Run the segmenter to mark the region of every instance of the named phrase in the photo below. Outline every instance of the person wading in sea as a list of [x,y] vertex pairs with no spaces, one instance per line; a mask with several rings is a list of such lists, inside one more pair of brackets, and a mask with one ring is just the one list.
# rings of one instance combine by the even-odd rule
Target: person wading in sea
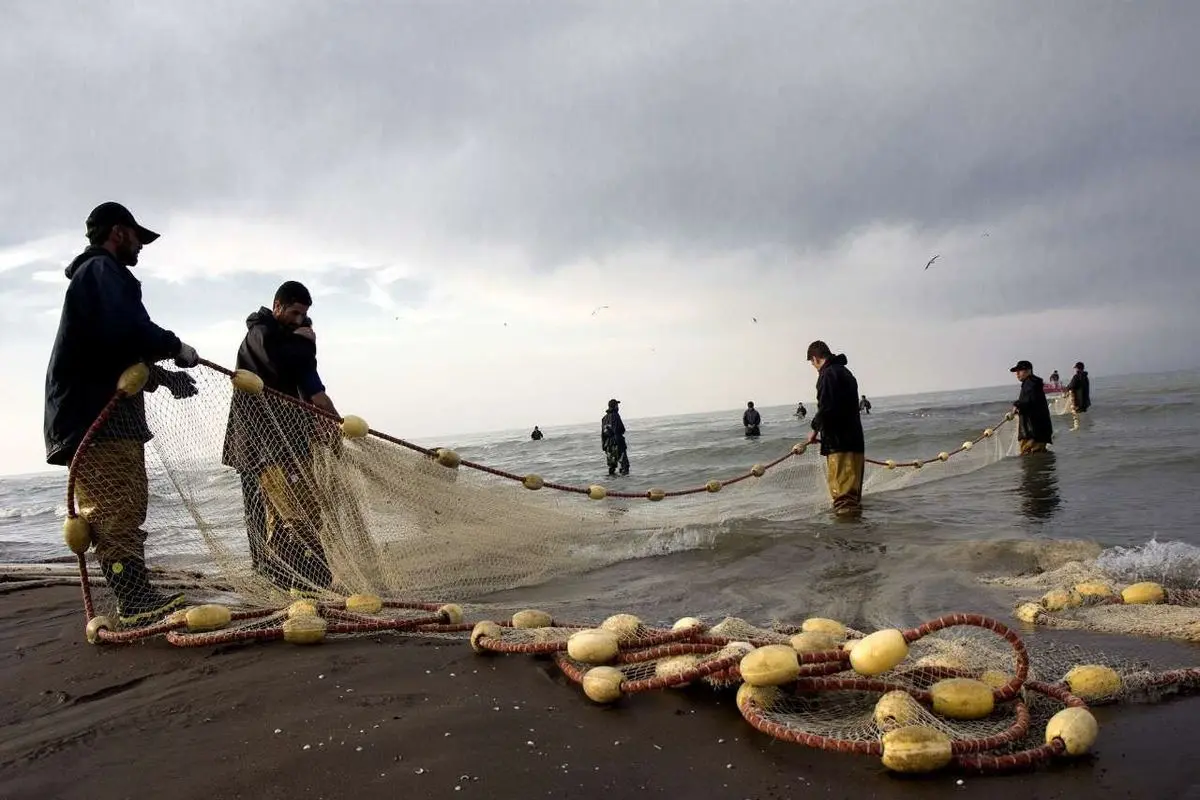
[[820,437],[820,454],[826,458],[827,482],[835,514],[839,516],[856,516],[861,513],[862,491],[865,468],[865,443],[859,408],[859,393],[856,378],[847,367],[848,359],[844,354],[834,355],[826,343],[819,340],[810,344],[807,353],[808,362],[818,371],[817,390],[818,406],[811,423],[812,430],[807,440],[811,445]]
[[1010,370],[1021,383],[1020,394],[1013,406],[1013,411],[1019,415],[1019,436],[1020,451],[1021,455],[1044,452],[1053,439],[1053,428],[1048,403],[1041,378],[1033,374],[1032,363],[1026,360],[1020,360]]

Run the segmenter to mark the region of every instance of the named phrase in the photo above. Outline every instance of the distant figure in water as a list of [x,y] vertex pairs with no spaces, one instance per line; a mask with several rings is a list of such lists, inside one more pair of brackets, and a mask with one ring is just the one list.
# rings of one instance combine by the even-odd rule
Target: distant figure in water
[[748,437],[756,437],[760,435],[761,415],[755,408],[752,400],[747,403],[747,409],[743,414],[742,422],[745,428],[745,435]]
[[607,411],[602,419],[601,434],[602,448],[606,455],[609,476],[616,474],[618,467],[621,475],[628,475],[630,468],[625,437],[625,427],[619,413],[619,401],[611,398],[608,402]]
[[801,419],[805,418],[807,414],[807,411],[803,403],[799,403],[795,415],[795,416]]
[[1056,368],[1049,377],[1049,383],[1056,385],[1060,383],[1060,378],[1059,373]]
[[1047,399],[1045,395],[1043,379],[1033,374],[1032,364],[1026,360],[1020,360],[1010,370],[1021,383],[1021,389],[1018,399],[1014,402],[1013,411],[1019,415],[1019,437],[1020,451],[1022,455],[1045,452],[1053,437],[1053,428]]
[[1077,362],[1074,366],[1075,373],[1068,384],[1065,391],[1069,393],[1072,410],[1077,413],[1085,413],[1091,405],[1090,396],[1090,380],[1082,362]]
[[872,406],[870,402],[865,395],[862,395],[859,405],[859,410],[869,416]]
[[543,439],[543,434],[536,424],[530,436],[532,440],[537,441]]
[[826,343],[819,340],[811,343],[807,351],[808,362],[818,371],[817,388],[818,408],[811,423],[812,430],[806,440],[810,445],[820,437],[820,454],[826,458],[826,476],[834,512],[838,516],[856,516],[860,513],[865,464],[865,443],[858,405],[859,392],[856,378],[847,367],[848,359],[844,354],[834,355]]

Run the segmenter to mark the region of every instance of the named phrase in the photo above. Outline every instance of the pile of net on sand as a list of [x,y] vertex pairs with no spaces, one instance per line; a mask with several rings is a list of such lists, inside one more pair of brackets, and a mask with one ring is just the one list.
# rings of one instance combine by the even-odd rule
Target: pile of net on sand
[[[879,758],[893,772],[930,772],[948,767],[976,771],[1005,771],[1088,753],[1099,731],[1088,705],[1191,689],[1200,677],[1195,669],[1168,670],[1047,646],[1032,655],[1019,634],[996,619],[954,613],[911,628],[884,628],[868,633],[822,617],[760,626],[734,617],[710,623],[693,617],[658,626],[624,613],[592,621],[563,620],[531,608],[504,619],[467,619],[470,598],[602,563],[603,549],[582,546],[600,534],[606,543],[735,515],[748,503],[827,504],[820,460],[800,444],[776,460],[691,489],[612,492],[601,486],[567,487],[535,474],[515,475],[463,460],[452,448],[426,449],[372,430],[359,417],[334,418],[265,390],[256,376],[209,365],[197,372],[198,394],[181,400],[142,391],[151,372],[143,365],[129,370],[72,464],[64,535],[78,562],[90,643],[115,644],[160,638],[181,647],[203,647],[235,641],[284,641],[303,646],[367,634],[457,638],[480,654],[521,653],[549,659],[596,704],[633,701],[638,693],[688,687],[707,693],[735,693],[737,710],[752,727],[783,742]],[[175,584],[185,586],[193,604],[149,625],[122,627],[112,594],[90,577],[88,552],[104,519],[87,513],[101,496],[109,509],[147,502],[134,482],[106,471],[104,443],[138,433],[121,407],[142,398],[151,428],[145,495],[158,499],[146,524],[153,560],[170,564]],[[914,461],[869,460],[866,490],[880,491],[989,464],[1013,452],[1014,440],[988,428],[952,450]],[[1142,585],[1128,589],[1125,602],[1171,598]],[[256,524],[267,532],[258,542],[248,530]],[[251,521],[253,504],[261,505],[262,520]],[[247,460],[247,441],[260,458]]]

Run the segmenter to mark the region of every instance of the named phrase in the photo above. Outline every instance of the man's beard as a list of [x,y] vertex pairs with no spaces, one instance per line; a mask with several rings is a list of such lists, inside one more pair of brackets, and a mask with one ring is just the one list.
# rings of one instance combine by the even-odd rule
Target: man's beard
[[138,261],[138,252],[133,248],[126,245],[120,245],[115,252],[115,256],[119,263],[125,266],[135,266]]

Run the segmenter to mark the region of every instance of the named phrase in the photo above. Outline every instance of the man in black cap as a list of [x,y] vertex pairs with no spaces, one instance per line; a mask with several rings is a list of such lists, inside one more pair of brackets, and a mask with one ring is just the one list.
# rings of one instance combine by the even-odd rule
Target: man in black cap
[[1090,407],[1090,381],[1083,362],[1076,362],[1074,366],[1075,372],[1066,388],[1071,397],[1071,409],[1077,413],[1085,413]]
[[[123,370],[140,361],[152,366],[145,392],[164,387],[177,399],[197,394],[193,379],[188,374],[158,367],[155,362],[174,357],[176,366],[188,368],[198,365],[197,351],[152,322],[142,302],[141,284],[128,268],[136,265],[141,248],[159,238],[158,234],[140,225],[125,207],[112,201],[96,207],[85,222],[89,246],[64,270],[68,281],[59,326],[46,373],[44,433],[48,464],[69,467],[86,433],[113,396]],[[95,551],[108,586],[116,596],[121,624],[136,625],[156,620],[185,602],[182,594],[162,595],[150,585],[144,561],[145,521],[149,499],[143,447],[152,436],[145,418],[144,395],[140,393],[119,401],[84,453],[75,476],[75,498],[80,515],[88,521]]]
[[625,437],[626,430],[619,413],[619,401],[615,399],[609,399],[606,412],[602,419],[601,432],[602,449],[605,451],[609,475],[615,475],[619,467],[620,475],[628,475],[630,468]]
[[1020,451],[1022,455],[1047,451],[1046,446],[1052,443],[1053,430],[1049,406],[1044,390],[1043,379],[1033,374],[1032,364],[1026,360],[1020,360],[1010,370],[1021,383],[1021,389],[1018,399],[1014,402],[1013,411],[1019,415],[1019,435]]

